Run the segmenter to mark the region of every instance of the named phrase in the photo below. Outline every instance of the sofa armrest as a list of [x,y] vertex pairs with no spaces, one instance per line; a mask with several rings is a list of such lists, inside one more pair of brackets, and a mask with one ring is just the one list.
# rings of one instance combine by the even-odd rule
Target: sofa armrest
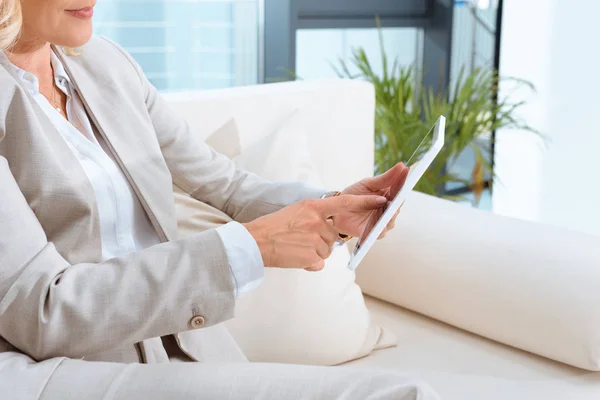
[[374,156],[374,121],[375,99],[373,86],[365,82],[350,80],[325,80],[319,81],[282,83],[217,90],[175,93],[169,93],[164,95],[178,113],[186,118],[192,129],[201,139],[205,139],[233,117],[239,130],[242,150],[272,132],[285,122],[294,113],[300,113],[310,134],[309,142],[315,167],[326,189],[342,188],[360,179],[373,174]]
[[588,370],[600,371],[600,237],[541,224],[508,218],[413,192],[404,207],[395,230],[373,248],[356,272],[357,281],[365,293],[505,344]]

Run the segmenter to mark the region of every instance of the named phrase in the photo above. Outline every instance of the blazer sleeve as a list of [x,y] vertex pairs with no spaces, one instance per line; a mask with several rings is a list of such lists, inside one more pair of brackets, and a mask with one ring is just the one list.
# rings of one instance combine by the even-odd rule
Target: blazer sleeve
[[185,120],[177,115],[148,80],[137,63],[118,45],[108,39],[105,39],[119,50],[130,62],[136,70],[142,85],[147,108],[159,141],[162,152],[172,176],[174,183],[193,197],[223,211],[238,222],[248,222],[259,217],[276,211],[286,206],[305,199],[318,198],[323,194],[324,190],[312,188],[300,183],[273,183],[260,178],[254,174],[236,169],[234,163],[226,157],[214,151],[202,141],[195,138]]
[[152,338],[217,324],[233,316],[235,300],[233,284],[223,244],[214,229],[181,240],[161,244],[140,252],[99,263],[85,263],[70,265],[48,241],[43,229],[19,188],[5,158],[0,157],[0,335],[18,349],[38,360],[61,356],[76,358]]

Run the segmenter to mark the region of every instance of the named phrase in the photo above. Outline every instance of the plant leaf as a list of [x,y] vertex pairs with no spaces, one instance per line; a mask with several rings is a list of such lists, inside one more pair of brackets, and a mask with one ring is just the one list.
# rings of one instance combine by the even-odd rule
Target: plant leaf
[[[396,57],[390,67],[390,60],[386,52],[381,23],[378,16],[376,21],[379,31],[379,58],[383,69],[381,73],[377,73],[363,48],[353,48],[348,62],[341,59],[332,67],[339,77],[364,80],[374,85],[376,99],[375,132],[375,173],[383,173],[400,161],[408,161],[439,116],[444,115],[447,119],[445,145],[415,189],[421,192],[447,198],[445,188],[449,185],[461,185],[473,189],[477,202],[483,193],[486,176],[498,181],[491,162],[491,146],[490,133],[500,129],[513,129],[545,137],[518,117],[524,101],[513,102],[512,92],[499,96],[499,85],[509,84],[516,89],[527,89],[534,93],[535,89],[531,83],[514,77],[501,77],[491,68],[478,68],[468,74],[463,66],[454,82],[446,88],[427,87],[415,80],[421,75],[410,65],[402,65]],[[475,155],[468,177],[458,176],[456,162],[465,151],[472,151]],[[466,200],[465,196],[451,196],[448,198]],[[357,73],[350,72],[351,67],[357,69]]]

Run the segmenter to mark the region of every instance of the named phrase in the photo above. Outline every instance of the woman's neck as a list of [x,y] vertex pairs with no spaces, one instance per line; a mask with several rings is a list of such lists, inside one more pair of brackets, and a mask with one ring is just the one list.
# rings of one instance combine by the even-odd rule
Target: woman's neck
[[48,80],[52,81],[53,77],[53,73],[51,63],[51,48],[50,43],[37,40],[28,40],[20,39],[6,54],[11,63],[20,68],[35,75],[40,82]]

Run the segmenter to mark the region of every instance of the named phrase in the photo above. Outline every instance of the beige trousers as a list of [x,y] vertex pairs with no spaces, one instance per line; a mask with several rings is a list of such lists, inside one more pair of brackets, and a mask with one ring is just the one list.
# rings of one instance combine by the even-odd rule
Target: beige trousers
[[[420,400],[439,399],[433,390],[423,383],[393,372],[330,367],[315,367],[288,365],[243,363],[225,364],[181,363],[149,364],[127,364],[88,362],[78,360],[64,359],[56,368],[41,393],[39,400],[131,400],[135,399],[160,400],[175,399],[179,400],[198,399],[265,399],[282,400],[295,399],[352,400],[379,399]],[[18,384],[26,384],[28,372],[34,372],[35,364],[31,364],[28,370],[23,370]],[[9,399],[21,400],[15,397],[5,397]]]

